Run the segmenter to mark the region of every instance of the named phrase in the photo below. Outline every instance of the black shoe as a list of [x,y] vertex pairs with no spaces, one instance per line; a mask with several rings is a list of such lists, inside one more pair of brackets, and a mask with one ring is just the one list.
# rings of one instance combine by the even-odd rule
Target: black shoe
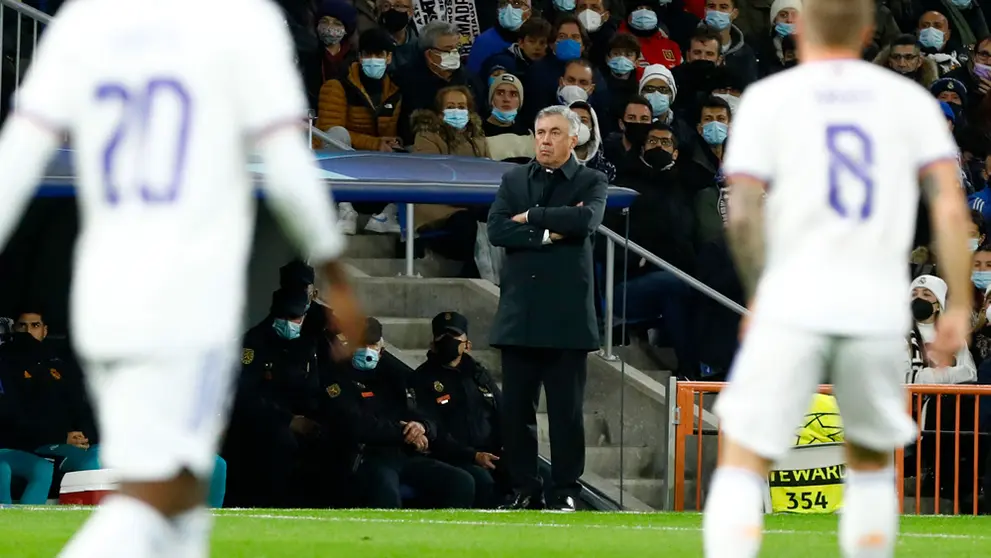
[[549,506],[548,509],[565,512],[572,512],[576,511],[575,499],[571,496],[562,496],[555,499],[552,506]]
[[517,492],[510,501],[510,502],[500,507],[500,509],[507,510],[543,510],[546,506],[542,496],[521,492]]

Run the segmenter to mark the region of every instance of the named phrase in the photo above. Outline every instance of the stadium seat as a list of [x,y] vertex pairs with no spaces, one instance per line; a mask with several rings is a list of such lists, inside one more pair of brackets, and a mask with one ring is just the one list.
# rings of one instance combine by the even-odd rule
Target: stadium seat
[[[818,444],[793,447],[786,456],[774,464],[772,471],[789,471],[831,467],[845,465],[844,443],[835,444]],[[770,486],[765,483],[766,489],[764,493],[764,513],[772,513]]]

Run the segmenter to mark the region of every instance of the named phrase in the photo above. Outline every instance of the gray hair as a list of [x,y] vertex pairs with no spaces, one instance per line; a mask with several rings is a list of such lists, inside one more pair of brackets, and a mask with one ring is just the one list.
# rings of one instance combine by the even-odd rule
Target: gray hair
[[443,21],[437,20],[427,24],[420,30],[418,46],[421,51],[425,51],[436,47],[437,41],[441,36],[459,36],[460,32],[454,24]]
[[552,105],[539,111],[536,117],[535,123],[544,118],[556,115],[562,116],[568,121],[569,127],[569,136],[573,136],[577,137],[581,121],[580,117],[568,107],[563,105]]

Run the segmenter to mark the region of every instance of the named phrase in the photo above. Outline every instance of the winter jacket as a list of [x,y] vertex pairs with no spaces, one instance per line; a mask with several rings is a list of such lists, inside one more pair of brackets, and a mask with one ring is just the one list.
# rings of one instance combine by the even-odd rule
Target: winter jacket
[[[415,137],[412,152],[422,154],[434,154],[489,158],[489,152],[480,117],[472,112],[468,125],[462,130],[458,131],[443,122],[440,116],[432,110],[416,110],[411,116],[411,130]],[[414,209],[415,226],[418,230],[421,226],[436,225],[462,209],[447,205],[417,204]]]
[[732,26],[730,32],[731,40],[729,46],[724,46],[723,55],[726,67],[736,73],[743,81],[744,85],[748,85],[758,79],[758,71],[756,54],[753,48],[745,42],[743,33],[737,26]]
[[377,105],[372,101],[360,79],[361,73],[360,63],[356,62],[350,66],[347,76],[327,81],[320,90],[317,126],[321,131],[337,126],[347,129],[351,137],[351,145],[358,150],[378,150],[380,137],[397,137],[402,101],[401,91],[388,75],[382,78],[382,92],[381,99]]
[[[906,77],[912,79],[927,89],[939,78],[939,72],[936,63],[933,59],[923,56],[919,70],[914,74]],[[885,67],[888,67],[891,48],[887,47],[881,51],[873,61],[874,64]]]
[[516,39],[516,33],[505,29],[498,25],[485,31],[476,38],[473,44],[467,63],[467,70],[473,74],[482,75],[480,72],[487,59],[496,54],[506,50]]

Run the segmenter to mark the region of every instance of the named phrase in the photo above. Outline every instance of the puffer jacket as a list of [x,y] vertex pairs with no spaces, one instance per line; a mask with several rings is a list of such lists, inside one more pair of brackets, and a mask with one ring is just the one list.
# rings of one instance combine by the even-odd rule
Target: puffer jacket
[[378,150],[380,137],[397,137],[402,98],[401,91],[387,74],[382,79],[383,89],[381,99],[377,107],[372,101],[360,80],[361,71],[360,63],[354,62],[350,67],[346,75],[336,79],[328,80],[321,88],[319,97],[317,127],[324,130],[337,126],[347,129],[351,137],[351,145],[358,150]]
[[[490,156],[480,117],[475,113],[471,113],[469,122],[464,129],[459,131],[444,123],[439,115],[432,110],[420,109],[411,113],[411,130],[415,138],[412,151],[416,153],[449,155],[490,158]],[[462,209],[454,206],[416,204],[414,210],[414,220],[416,229],[426,226],[437,225]]]
[[[909,76],[905,76],[915,81],[927,89],[937,80],[940,78],[939,71],[936,62],[929,57],[923,56],[921,65],[919,70],[916,74]],[[889,59],[891,52],[891,47],[885,47],[877,56],[873,61],[874,64],[885,67],[889,67]]]

